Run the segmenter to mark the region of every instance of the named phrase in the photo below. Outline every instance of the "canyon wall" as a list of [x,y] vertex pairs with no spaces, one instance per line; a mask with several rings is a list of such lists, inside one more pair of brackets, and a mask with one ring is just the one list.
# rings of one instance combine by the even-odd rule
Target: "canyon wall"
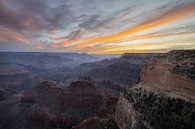
[[148,63],[144,66],[142,68],[141,76],[141,80],[140,84],[147,87],[158,89],[166,90],[167,92],[171,92],[179,96],[180,96],[191,99],[195,99],[194,97],[195,89],[195,51],[171,51],[170,53],[164,54],[160,56],[155,58]]
[[120,129],[195,129],[195,79],[194,81],[195,74],[195,50],[190,50],[188,51],[172,51],[154,58],[143,66],[142,69],[140,81],[134,88],[129,88],[120,98],[117,105],[116,110],[115,120]]

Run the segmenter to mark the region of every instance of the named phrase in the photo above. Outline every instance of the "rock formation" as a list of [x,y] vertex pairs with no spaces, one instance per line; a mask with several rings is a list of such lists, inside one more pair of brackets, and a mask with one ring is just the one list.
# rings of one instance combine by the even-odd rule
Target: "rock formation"
[[[64,77],[64,73],[71,75],[67,81],[73,82],[68,85],[61,86],[62,82],[43,81],[34,87],[27,90],[22,89],[22,93],[16,95],[15,92],[3,85],[0,90],[0,115],[0,128],[13,129],[63,129],[129,129],[194,129],[195,127],[194,121],[195,121],[195,67],[195,50],[190,51],[174,51],[164,54],[156,54],[152,55],[142,54],[126,54],[119,58],[92,63],[84,64],[74,69],[64,69],[64,67],[50,71],[49,73],[58,72],[60,71],[63,76],[59,76],[56,73],[56,78],[50,77],[55,80],[59,80]],[[19,81],[29,80],[32,76],[26,76],[29,72],[28,66],[24,66],[18,71],[25,73],[23,76],[17,76]],[[16,76],[17,70],[15,72],[8,69],[1,68],[1,71],[5,71],[2,76],[10,74]],[[80,81],[71,81],[77,79],[76,76],[79,76]],[[141,76],[139,79],[140,69],[142,65]],[[42,71],[36,69],[43,77]],[[58,60],[58,58],[53,57],[51,60]],[[49,56],[45,61],[50,62]],[[44,75],[50,76],[46,71]],[[14,94],[8,99],[9,94]],[[1,82],[6,81],[2,77]],[[7,78],[9,82],[13,78]],[[125,92],[121,95],[120,97],[120,92]],[[143,65],[144,61],[148,62]],[[128,85],[129,89],[125,90]],[[41,57],[41,61],[45,58]]]
[[195,89],[195,83],[194,85],[195,80],[193,79],[195,76],[195,52],[194,50],[188,51],[172,51],[166,54],[162,55],[157,58],[155,58],[143,67],[141,74],[141,84],[147,85],[147,87],[153,88],[157,88],[170,92],[180,95],[183,97],[191,99],[195,99],[194,97]]
[[[98,94],[94,85],[89,82],[85,81],[80,81],[72,82],[71,85],[66,88],[57,86],[56,84],[52,82],[44,81],[35,87],[35,90],[34,90],[36,98],[36,105],[33,109],[28,115],[28,120],[32,122],[30,123],[35,123],[38,121],[44,125],[44,124],[51,125],[55,127],[65,127],[67,128],[78,123],[83,120],[92,116],[95,116],[102,102],[102,96]],[[23,98],[22,100],[27,100]]]
[[58,128],[69,129],[73,126],[80,125],[79,123],[84,121],[89,119],[91,124],[91,125],[95,125],[96,122],[90,120],[94,117],[98,117],[100,126],[103,127],[111,127],[113,126],[118,127],[114,124],[113,115],[112,119],[108,119],[115,111],[116,104],[118,100],[119,95],[114,93],[111,91],[108,92],[108,89],[97,88],[92,82],[84,80],[79,80],[81,81],[76,81],[72,82],[70,86],[64,87],[54,82],[49,81],[45,81],[41,82],[30,90],[23,91],[18,97],[13,97],[0,103],[0,111],[1,115],[0,122],[0,128],[12,129],[27,128],[35,129],[40,128],[48,128],[53,129]]
[[73,126],[74,129],[86,128],[95,129],[101,127],[101,129],[112,129],[112,127],[117,128],[116,124],[114,122],[113,115],[111,119],[109,118],[115,111],[116,104],[119,96],[108,94],[100,93],[105,92],[96,88],[94,84],[88,81],[81,80],[83,81],[76,81],[72,82],[70,86],[66,87],[59,87],[56,83],[48,81],[44,81],[35,87],[34,88],[33,92],[23,92],[21,99],[22,103],[27,103],[34,102],[30,110],[27,115],[28,127],[55,127],[69,129]]
[[72,79],[76,76],[81,73],[81,69],[75,69],[79,64],[94,61],[99,60],[101,56],[90,55],[88,54],[66,53],[52,53],[32,52],[0,52],[0,101],[3,100],[8,99],[12,95],[16,93],[20,93],[21,91],[30,89],[34,86],[39,82],[45,80],[49,80],[54,81],[60,83],[62,83],[70,79]]
[[126,62],[117,62],[113,64],[106,66],[108,67],[99,68],[95,68],[88,72],[87,75],[91,77],[94,80],[107,80],[119,85],[120,85],[125,88],[130,85],[134,84],[138,81],[141,65],[142,64],[134,64],[130,62],[124,61]]
[[195,90],[194,70],[195,66],[194,62],[195,60],[195,50],[189,51],[172,51],[166,54],[161,55],[148,62],[142,69],[140,83],[133,88],[129,88],[120,98],[117,105],[116,110],[115,120],[120,129],[194,129],[195,127]]

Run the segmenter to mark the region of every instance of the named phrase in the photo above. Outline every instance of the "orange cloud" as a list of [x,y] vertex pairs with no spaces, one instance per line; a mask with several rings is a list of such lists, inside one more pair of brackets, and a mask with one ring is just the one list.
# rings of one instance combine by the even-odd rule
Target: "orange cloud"
[[35,47],[38,49],[45,49],[45,46],[42,44],[37,44]]
[[123,39],[124,38],[128,36],[136,33],[141,32],[154,28],[166,25],[177,21],[190,16],[193,14],[195,14],[195,4],[191,4],[189,5],[185,5],[175,8],[160,16],[151,20],[144,22],[131,28],[125,30],[121,32],[111,35],[99,37],[92,37],[85,39],[82,41],[80,41],[80,44],[76,46],[74,46],[78,49],[86,47],[90,45],[94,45],[100,43],[112,42]]
[[102,54],[113,54],[113,53],[117,54],[121,54],[127,52],[135,52],[137,53],[142,51],[144,52],[153,51],[157,52],[157,51],[161,52],[165,52],[168,51],[169,48],[172,48],[180,46],[181,48],[184,47],[190,48],[194,46],[195,45],[194,40],[195,42],[195,38],[190,38],[192,39],[180,39],[172,41],[165,41],[167,42],[161,41],[155,42],[151,42],[136,44],[130,44],[122,46],[116,45],[107,45],[96,47],[87,47],[82,49],[83,51],[87,51],[91,53]]
[[14,38],[18,41],[24,42],[24,43],[28,44],[29,40],[28,37],[27,37],[24,35],[16,34]]
[[14,32],[7,29],[2,28],[2,30],[0,32],[0,39],[1,41],[5,41],[5,40],[9,39],[22,42],[23,43],[28,44],[30,42],[30,38],[27,36],[26,35]]
[[160,38],[166,37],[177,36],[182,36],[190,34],[195,34],[195,31],[190,31],[192,32],[180,32],[170,33],[158,32],[152,33],[141,35],[139,35],[123,39],[115,41],[115,43],[120,43],[136,40],[141,40],[145,39]]

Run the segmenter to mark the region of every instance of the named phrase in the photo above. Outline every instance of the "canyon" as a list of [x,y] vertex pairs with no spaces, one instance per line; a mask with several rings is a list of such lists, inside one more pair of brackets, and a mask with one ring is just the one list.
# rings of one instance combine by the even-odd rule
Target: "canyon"
[[[71,129],[166,129],[195,129],[195,111],[195,50],[176,50],[163,54],[124,54],[118,57],[114,57],[107,59],[105,57],[99,57],[92,55],[82,55],[87,57],[88,61],[76,63],[71,59],[66,57],[66,61],[60,62],[62,54],[53,59],[53,54],[45,56],[48,58],[43,66],[31,63],[27,63],[29,59],[21,58],[26,66],[19,64],[10,57],[9,62],[5,63],[5,57],[1,56],[0,61],[4,63],[0,63],[4,68],[0,69],[2,72],[0,79],[1,85],[0,100],[0,128],[7,129]],[[34,68],[40,67],[41,71],[36,72],[29,68],[29,65]],[[23,74],[23,77],[18,77],[18,73]],[[14,77],[10,80],[7,75]],[[45,57],[41,58],[39,62],[43,61]],[[15,85],[18,80],[21,84]],[[17,53],[14,58],[18,59]],[[33,80],[30,84],[28,80]],[[77,55],[78,59],[81,55]],[[46,63],[50,61],[53,63]]]

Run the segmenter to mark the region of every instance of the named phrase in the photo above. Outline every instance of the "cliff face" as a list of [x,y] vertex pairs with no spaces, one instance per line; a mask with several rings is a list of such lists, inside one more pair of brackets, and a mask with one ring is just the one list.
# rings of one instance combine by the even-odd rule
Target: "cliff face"
[[172,51],[172,52],[162,55],[152,60],[142,68],[141,76],[141,80],[140,84],[144,86],[152,88],[166,90],[167,92],[171,92],[177,95],[191,99],[195,99],[194,97],[195,89],[195,51]]
[[195,58],[195,51],[173,51],[154,58],[145,65],[143,66],[141,74],[140,83],[136,85],[136,87],[128,89],[120,98],[117,105],[116,110],[115,120],[120,129],[126,129],[195,129],[195,122],[195,86],[194,74],[195,64],[194,65]]

